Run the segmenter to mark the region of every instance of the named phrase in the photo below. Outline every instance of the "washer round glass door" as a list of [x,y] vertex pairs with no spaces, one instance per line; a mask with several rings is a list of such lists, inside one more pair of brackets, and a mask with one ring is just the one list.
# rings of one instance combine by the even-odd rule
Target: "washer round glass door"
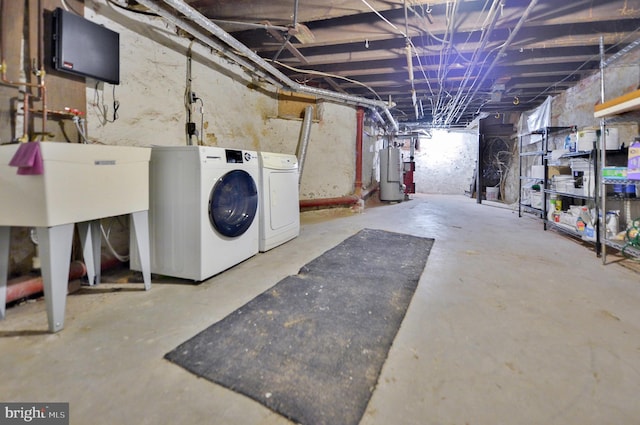
[[258,207],[258,196],[256,184],[250,174],[243,170],[234,170],[227,173],[217,181],[211,192],[209,200],[209,217],[211,222],[215,229],[223,235],[229,237],[237,237],[245,233],[252,223],[255,218]]

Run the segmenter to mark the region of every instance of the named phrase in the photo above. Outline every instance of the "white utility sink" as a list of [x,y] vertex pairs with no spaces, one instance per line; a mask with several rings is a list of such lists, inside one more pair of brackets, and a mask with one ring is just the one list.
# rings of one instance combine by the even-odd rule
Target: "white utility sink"
[[17,168],[8,165],[18,148],[17,144],[0,146],[0,225],[11,226],[53,226],[148,210],[149,199],[148,166],[151,148],[51,142],[41,142],[40,147],[44,164],[44,173],[40,175],[17,175]]
[[42,276],[50,331],[55,332],[63,328],[73,230],[74,224],[78,223],[90,285],[100,281],[100,265],[101,235],[98,219],[130,213],[141,260],[145,289],[150,287],[148,211],[149,203],[149,170],[151,148],[51,142],[39,142],[43,163],[42,173],[33,175],[18,174],[18,168],[8,165],[20,146],[16,144],[0,146],[0,319],[4,319],[10,236],[10,226],[36,227],[42,267]]

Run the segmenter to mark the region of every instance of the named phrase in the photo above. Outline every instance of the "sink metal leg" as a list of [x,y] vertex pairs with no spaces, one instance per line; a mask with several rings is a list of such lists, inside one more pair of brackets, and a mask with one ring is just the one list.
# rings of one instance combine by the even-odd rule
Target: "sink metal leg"
[[150,264],[150,253],[149,230],[148,210],[131,213],[132,223],[134,229],[142,273],[144,282],[145,290],[149,290],[151,287]]
[[91,238],[89,230],[89,222],[79,222],[77,224],[80,241],[83,253],[84,261],[87,273],[87,277],[89,285],[95,285],[95,265],[93,260],[93,256],[91,250]]
[[5,315],[7,286],[8,270],[9,257],[10,237],[10,226],[0,226],[0,320],[4,319]]
[[95,284],[100,284],[101,280],[101,243],[102,239],[101,228],[101,224],[100,220],[95,220],[90,222],[89,227],[89,232],[91,236],[91,244],[94,267],[95,267],[95,275],[94,280]]
[[101,280],[101,243],[100,220],[95,220],[93,221],[77,223],[83,252],[83,256],[85,263],[89,285],[99,284]]
[[63,328],[68,287],[69,273],[74,223],[50,227],[37,227],[37,233],[41,257],[41,266],[44,294],[46,303],[49,328],[49,332],[57,332]]

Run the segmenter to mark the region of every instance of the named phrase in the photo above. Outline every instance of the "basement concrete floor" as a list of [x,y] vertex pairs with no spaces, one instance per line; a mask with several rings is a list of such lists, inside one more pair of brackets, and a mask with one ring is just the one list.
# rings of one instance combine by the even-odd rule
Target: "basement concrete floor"
[[603,265],[591,249],[553,231],[544,232],[540,222],[508,209],[479,204],[463,196],[415,195],[411,201],[366,209],[359,214],[330,211],[304,213],[300,237],[266,253],[260,254],[199,285],[164,277],[156,277],[151,291],[143,292],[141,283],[119,282],[117,275],[105,276],[103,284],[77,292],[67,297],[65,330],[48,335],[44,302],[40,300],[11,307],[0,325],[0,402],[69,401],[71,424],[205,424],[228,425],[249,424],[284,425],[290,422],[250,399],[200,378],[163,359],[165,353],[242,305],[365,226],[436,238],[421,281],[385,364],[361,425],[416,424],[424,425],[637,424],[640,413],[640,275],[618,264]]

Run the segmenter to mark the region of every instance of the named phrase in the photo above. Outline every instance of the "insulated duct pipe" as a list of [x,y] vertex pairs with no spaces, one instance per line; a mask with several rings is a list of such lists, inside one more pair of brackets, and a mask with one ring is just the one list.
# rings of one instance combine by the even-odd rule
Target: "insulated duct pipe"
[[218,23],[226,23],[232,25],[240,26],[245,28],[262,29],[267,30],[272,29],[286,32],[287,31],[291,31],[289,27],[267,24],[261,24],[253,23],[238,21],[218,19],[212,19],[213,22]]
[[309,144],[311,127],[314,109],[311,105],[306,106],[304,115],[298,154],[299,172],[299,179],[298,184],[300,185],[302,178],[303,169],[306,158],[306,154],[308,145]]
[[397,132],[399,131],[399,127],[398,124],[391,114],[388,108],[384,107],[383,110],[389,121],[393,126],[394,130]]
[[[234,38],[217,25],[181,0],[163,0],[166,4],[198,25],[234,49],[264,71],[271,75],[291,90],[295,92],[307,93],[322,98],[373,108],[379,108],[383,110],[396,131],[398,131],[398,124],[392,116],[385,102],[365,98],[302,85],[292,80],[246,46]],[[151,0],[139,0],[138,2],[162,16],[166,17],[166,12]],[[248,68],[256,72],[254,67]],[[173,17],[171,21],[179,18]]]

